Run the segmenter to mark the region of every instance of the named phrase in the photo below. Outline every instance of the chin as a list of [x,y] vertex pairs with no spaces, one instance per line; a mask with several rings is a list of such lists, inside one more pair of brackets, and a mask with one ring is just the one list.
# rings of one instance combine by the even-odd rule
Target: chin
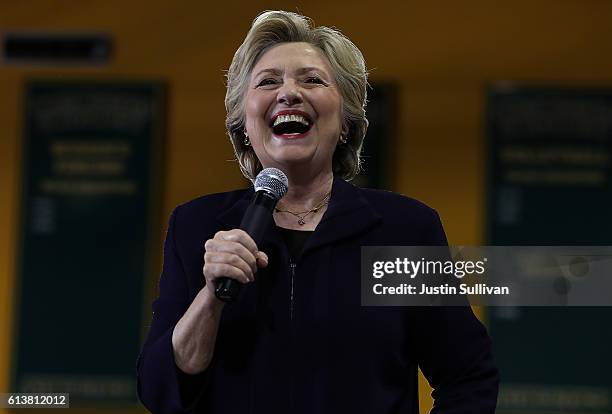
[[304,158],[309,159],[314,153],[316,149],[314,145],[303,142],[291,142],[276,144],[273,148],[269,148],[271,151],[267,151],[269,158],[278,160],[285,159],[291,159],[291,160]]
[[269,159],[271,159],[275,164],[280,165],[301,164],[310,162],[312,159],[312,153],[301,150],[293,150],[290,149],[282,151],[278,151],[273,154],[269,154]]

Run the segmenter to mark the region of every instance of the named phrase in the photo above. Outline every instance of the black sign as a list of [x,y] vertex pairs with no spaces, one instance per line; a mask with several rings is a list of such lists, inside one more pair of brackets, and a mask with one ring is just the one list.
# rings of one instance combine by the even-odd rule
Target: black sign
[[157,248],[158,209],[161,172],[161,142],[163,129],[164,95],[162,85],[144,83],[60,82],[32,82],[27,85],[24,148],[23,196],[21,210],[21,243],[18,272],[19,295],[15,333],[12,392],[46,392],[69,393],[71,405],[93,405],[97,402],[136,403],[135,364],[140,344],[146,286],[150,270],[150,251]]
[[[489,95],[488,136],[489,151],[488,220],[488,245],[547,245],[612,245],[612,91],[551,89],[547,88],[494,89]],[[612,316],[612,308],[550,308],[509,307],[490,309],[490,328],[502,377],[498,413],[612,412],[612,356],[612,331],[609,327]],[[567,283],[562,288],[571,290],[571,284]]]

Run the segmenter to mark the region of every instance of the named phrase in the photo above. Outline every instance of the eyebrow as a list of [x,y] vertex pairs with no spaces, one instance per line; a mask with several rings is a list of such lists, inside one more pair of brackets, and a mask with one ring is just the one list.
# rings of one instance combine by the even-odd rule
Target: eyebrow
[[269,69],[264,69],[255,74],[254,77],[255,78],[265,73],[270,73],[274,75],[279,75],[281,74],[281,70],[272,68],[267,68]]
[[[296,72],[299,74],[303,74],[308,72],[315,71],[323,75],[327,75],[327,73],[321,69],[317,67],[302,67],[304,68],[299,68]],[[274,68],[268,68],[260,71],[256,74],[255,74],[254,78],[255,78],[265,73],[270,73],[274,75],[279,76],[282,74],[282,70]]]

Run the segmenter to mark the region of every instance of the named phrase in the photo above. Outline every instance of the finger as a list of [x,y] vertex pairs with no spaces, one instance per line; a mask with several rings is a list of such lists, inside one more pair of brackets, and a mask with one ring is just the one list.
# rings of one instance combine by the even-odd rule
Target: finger
[[226,263],[206,263],[203,268],[204,276],[209,280],[213,282],[217,279],[221,277],[226,277],[237,280],[242,283],[249,283],[249,279],[245,273],[241,269]]
[[248,249],[238,242],[230,241],[217,240],[211,239],[206,242],[205,247],[206,252],[219,252],[230,253],[235,254],[241,257],[251,268],[252,272],[255,272],[257,268],[256,265],[256,258],[253,253],[248,250]]
[[267,267],[268,265],[269,260],[267,254],[261,251],[260,250],[257,254],[256,258],[257,260],[257,265],[260,267]]
[[220,236],[223,240],[230,241],[238,242],[247,248],[251,253],[255,254],[258,250],[257,246],[253,239],[243,230],[239,229],[233,229],[227,232],[223,232]]
[[204,259],[205,263],[223,263],[231,265],[240,269],[248,276],[250,280],[254,279],[253,274],[253,270],[251,266],[241,257],[233,253],[219,252],[205,252]]

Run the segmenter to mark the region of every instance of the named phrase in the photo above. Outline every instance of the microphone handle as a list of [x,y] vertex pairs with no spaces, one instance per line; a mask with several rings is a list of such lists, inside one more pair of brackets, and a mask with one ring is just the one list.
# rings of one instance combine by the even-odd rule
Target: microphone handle
[[[244,230],[255,242],[259,246],[269,226],[272,216],[272,212],[277,202],[275,198],[264,191],[256,192],[252,202],[247,209],[240,225],[240,229]],[[243,284],[232,278],[223,277],[218,279],[215,293],[216,297],[222,301],[229,303],[234,301],[238,296]]]

